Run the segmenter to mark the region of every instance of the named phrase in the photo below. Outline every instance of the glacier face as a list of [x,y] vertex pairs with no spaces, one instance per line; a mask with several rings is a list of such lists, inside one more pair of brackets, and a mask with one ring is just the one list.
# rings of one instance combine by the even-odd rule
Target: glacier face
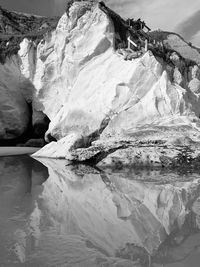
[[[171,72],[167,72],[167,64],[164,62],[159,62],[149,51],[140,58],[130,61],[125,61],[123,57],[114,50],[114,37],[115,33],[112,23],[104,12],[97,7],[94,7],[79,18],[78,15],[81,9],[79,2],[70,9],[69,17],[65,13],[59,22],[56,32],[51,41],[44,44],[38,47],[39,53],[45,60],[42,65],[40,61],[36,69],[41,73],[42,68],[44,71],[43,78],[39,79],[41,84],[38,88],[39,93],[43,96],[35,101],[43,104],[44,112],[49,116],[51,121],[49,129],[49,133],[58,140],[64,137],[71,132],[76,131],[86,136],[100,129],[101,123],[106,119],[110,120],[105,132],[107,136],[120,134],[138,126],[151,124],[158,125],[167,125],[174,122],[182,124],[189,123],[188,117],[194,118],[199,116],[200,112],[198,100],[198,96],[187,89],[189,82],[191,86],[193,80],[199,78],[197,74],[188,79],[184,73],[181,73],[178,66],[174,68],[173,77],[170,77]],[[46,59],[46,51],[52,51]],[[189,68],[188,72],[194,73],[193,68]],[[198,88],[194,91],[198,93]]]
[[[19,62],[15,67],[14,73],[19,73],[20,83],[17,89],[26,101],[32,102],[33,110],[33,117],[35,121],[40,120],[41,114],[46,114],[50,120],[49,128],[46,134],[47,141],[52,135],[62,146],[71,135],[77,135],[76,147],[82,147],[90,145],[95,139],[106,140],[110,139],[123,140],[135,138],[137,132],[144,128],[146,132],[157,132],[157,136],[162,135],[162,139],[168,139],[170,128],[174,131],[173,136],[183,137],[187,136],[198,141],[200,107],[199,103],[200,73],[198,64],[200,55],[198,51],[184,43],[184,51],[193,51],[191,60],[196,59],[196,63],[188,59],[191,52],[187,52],[187,60],[175,51],[176,43],[173,48],[172,35],[169,40],[172,51],[168,56],[168,60],[155,57],[151,51],[147,51],[142,56],[132,60],[125,60],[120,51],[115,49],[115,40],[120,37],[111,18],[96,4],[88,2],[74,2],[69,11],[62,16],[57,26],[56,30],[48,32],[38,45],[24,38],[17,57]],[[59,157],[58,144],[51,144],[51,150],[44,148],[34,156]],[[67,146],[65,154],[61,153],[60,157],[69,157]],[[8,60],[4,65],[5,68],[12,68]],[[187,127],[187,133],[177,130]],[[179,51],[183,45],[181,39]]]

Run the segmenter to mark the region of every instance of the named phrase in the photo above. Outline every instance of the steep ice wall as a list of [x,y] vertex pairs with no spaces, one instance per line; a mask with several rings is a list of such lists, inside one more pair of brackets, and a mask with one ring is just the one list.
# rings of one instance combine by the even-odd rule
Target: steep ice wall
[[[42,110],[51,120],[46,136],[52,136],[58,140],[66,138],[60,141],[63,146],[68,135],[74,132],[86,139],[101,134],[102,140],[111,137],[122,139],[131,136],[138,128],[152,126],[161,127],[181,126],[185,125],[192,129],[198,126],[200,112],[199,97],[199,66],[194,62],[188,66],[177,52],[172,52],[167,63],[162,59],[156,58],[151,51],[146,52],[143,56],[133,60],[125,61],[123,56],[114,49],[116,36],[115,27],[112,20],[99,8],[98,4],[90,4],[86,2],[75,2],[69,10],[69,14],[64,14],[60,20],[56,30],[43,41],[39,45],[37,49],[37,57],[36,72],[33,80],[36,90],[35,103],[36,108]],[[57,149],[54,144],[50,144],[51,149],[43,150],[35,156],[56,156],[60,153],[54,153]]]
[[175,120],[180,124],[185,123],[186,117],[194,117],[199,116],[200,112],[198,100],[198,96],[194,95],[189,89],[181,87],[177,76],[184,78],[178,67],[174,76],[175,84],[166,70],[167,64],[159,61],[153,56],[151,52],[147,52],[143,57],[130,61],[125,61],[114,49],[114,27],[111,21],[103,11],[96,6],[92,6],[90,10],[86,9],[85,4],[76,2],[70,9],[69,16],[65,13],[59,23],[55,34],[47,41],[43,44],[40,44],[38,48],[41,60],[36,68],[36,76],[39,71],[41,79],[36,78],[36,87],[40,96],[36,101],[41,103],[45,112],[50,118],[51,122],[48,132],[57,139],[64,137],[72,131],[77,131],[83,135],[86,136],[100,129],[102,123],[105,119],[110,120],[109,126],[106,130],[107,135],[111,135],[123,132],[138,125],[155,124],[168,125]]
[[[107,112],[109,112],[109,105],[112,100],[114,92],[115,77],[108,81],[109,74],[106,75],[105,71],[107,67],[101,67],[105,64],[112,66],[118,58],[113,54],[113,39],[114,31],[111,23],[103,12],[96,6],[91,6],[88,11],[84,3],[75,3],[70,10],[69,17],[65,13],[58,24],[56,32],[43,44],[41,43],[38,48],[38,53],[40,58],[36,67],[35,84],[38,91],[39,98],[36,98],[36,106],[40,104],[44,111],[49,117],[51,121],[49,132],[58,139],[65,136],[71,131],[78,131],[86,135],[98,129]],[[108,93],[107,86],[111,88]],[[84,14],[79,18],[81,12]],[[100,64],[101,68],[97,69]]]
[[33,115],[31,109],[31,103],[33,99],[34,87],[32,80],[34,75],[37,58],[37,45],[47,31],[53,30],[56,26],[58,19],[56,18],[51,18],[41,17],[13,12],[4,9],[0,6],[0,76],[1,80],[0,85],[0,123],[1,127],[0,134],[0,140],[11,139],[15,139],[23,134],[27,135],[27,128],[32,124],[36,135],[42,129],[37,126],[44,120],[44,114],[33,109]]

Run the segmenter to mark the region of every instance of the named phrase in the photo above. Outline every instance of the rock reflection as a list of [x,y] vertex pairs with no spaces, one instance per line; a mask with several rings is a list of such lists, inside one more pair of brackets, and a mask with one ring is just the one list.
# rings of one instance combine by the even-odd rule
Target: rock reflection
[[[13,264],[18,263],[30,266],[92,266],[151,266],[165,262],[180,261],[194,250],[194,246],[200,245],[200,239],[196,235],[194,243],[190,242],[191,246],[188,248],[188,238],[198,231],[200,218],[199,198],[200,179],[195,179],[176,181],[166,184],[147,182],[131,179],[119,172],[107,172],[82,165],[67,166],[66,161],[40,159],[41,163],[33,161],[29,158],[10,161],[7,158],[0,162],[1,178],[0,201],[5,204],[0,206],[0,224],[1,228],[0,237],[2,241],[0,247],[0,255],[3,260],[2,264],[6,265],[9,261]],[[176,252],[171,248],[176,248]]]

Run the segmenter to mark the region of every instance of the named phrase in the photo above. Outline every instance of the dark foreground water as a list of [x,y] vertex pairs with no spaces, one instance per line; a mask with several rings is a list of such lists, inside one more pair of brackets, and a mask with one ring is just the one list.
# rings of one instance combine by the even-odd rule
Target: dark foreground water
[[128,266],[135,267],[164,267],[200,267],[200,175],[192,173],[172,173],[163,171],[137,170],[131,170],[127,169],[119,171],[111,170],[101,170],[82,165],[68,166],[65,161],[57,160],[45,160],[39,162],[27,156],[20,156],[16,157],[0,157],[0,266],[26,266],[43,267],[48,266],[83,267],[108,266],[124,267]]

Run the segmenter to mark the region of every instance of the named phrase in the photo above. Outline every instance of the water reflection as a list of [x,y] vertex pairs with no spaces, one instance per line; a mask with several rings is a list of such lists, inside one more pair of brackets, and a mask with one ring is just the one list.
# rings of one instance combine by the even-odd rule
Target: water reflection
[[34,237],[38,235],[37,234],[32,226],[34,224],[34,220],[33,216],[36,211],[38,198],[42,191],[42,184],[48,177],[48,169],[41,163],[27,156],[19,156],[15,157],[8,157],[0,158],[0,241],[0,266],[12,266],[12,264],[20,262],[25,262],[26,258],[26,253],[32,252],[32,248],[37,238]]
[[[58,160],[41,160],[41,163],[28,157],[8,157],[0,159],[0,266],[68,266],[72,267],[118,266],[171,266],[183,266],[190,257],[200,258],[200,234],[198,230],[200,225],[200,181],[197,175],[192,175],[179,177],[171,173],[166,174],[156,171],[147,173],[140,172],[100,170],[81,165],[67,166],[66,161]],[[167,184],[167,177],[172,182]],[[160,181],[163,176],[164,184]]]

